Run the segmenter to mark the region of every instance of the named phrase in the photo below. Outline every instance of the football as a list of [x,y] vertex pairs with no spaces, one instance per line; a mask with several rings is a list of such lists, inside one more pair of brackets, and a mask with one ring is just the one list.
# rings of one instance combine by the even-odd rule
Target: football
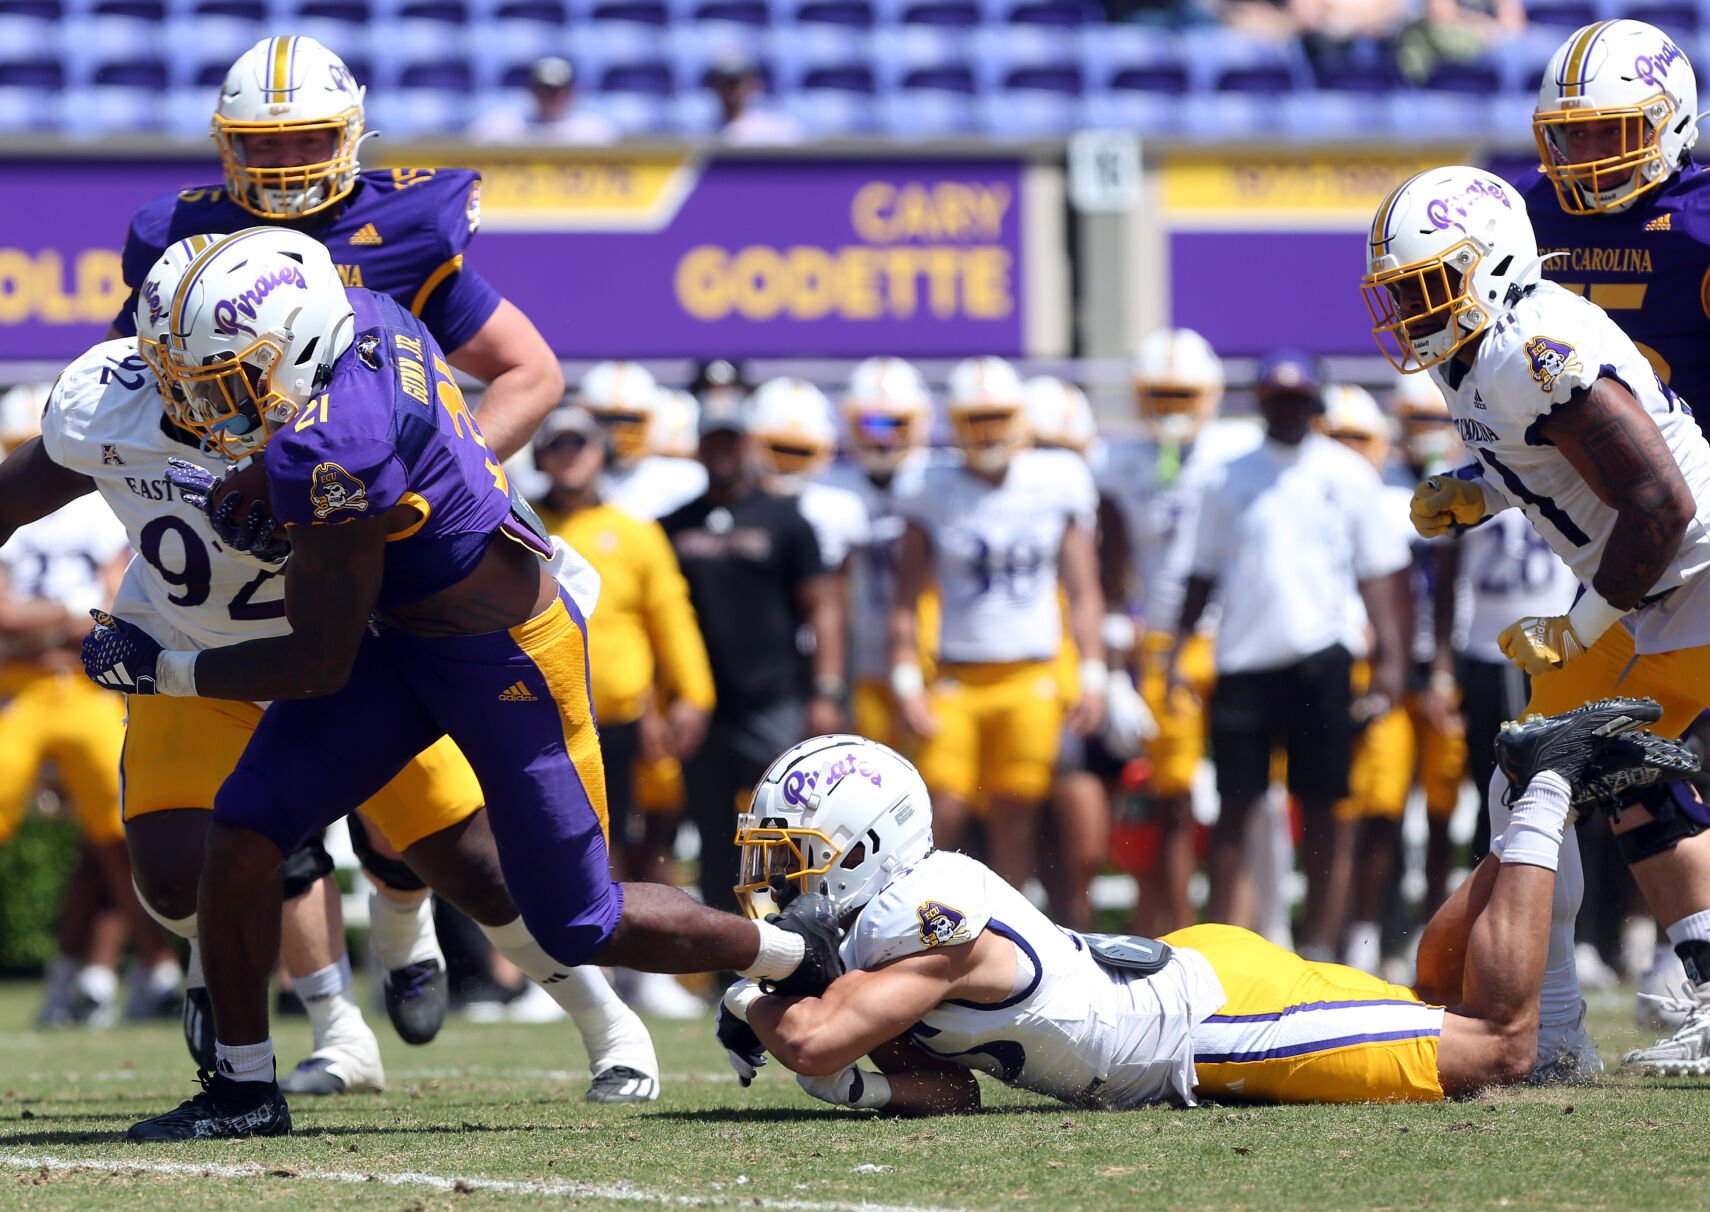
[[[255,459],[250,459],[238,464],[213,486],[209,494],[207,512],[210,517],[220,517],[222,503],[235,493],[239,499],[228,506],[233,509],[231,516],[234,520],[243,519],[249,508],[249,502],[268,501],[268,483],[265,464]],[[284,526],[276,524],[271,532],[274,538],[283,540],[286,536]]]

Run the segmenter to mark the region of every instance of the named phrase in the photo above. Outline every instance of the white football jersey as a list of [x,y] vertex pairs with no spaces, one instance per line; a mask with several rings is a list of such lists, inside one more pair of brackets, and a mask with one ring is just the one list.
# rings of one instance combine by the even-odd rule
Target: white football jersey
[[1524,616],[1547,617],[1567,613],[1579,588],[1571,572],[1525,515],[1508,509],[1461,536],[1461,578],[1471,598],[1471,612],[1464,641],[1456,648],[1470,658],[1493,663],[1506,663],[1497,641],[1500,632]]
[[[1094,447],[1090,460],[1099,489],[1113,501],[1123,517],[1134,571],[1139,581],[1139,610],[1147,631],[1172,631],[1180,614],[1191,555],[1195,511],[1207,474],[1221,462],[1254,448],[1262,437],[1259,426],[1249,423],[1215,423],[1207,427],[1179,463],[1150,438],[1115,438]],[[1200,622],[1203,631],[1215,620],[1209,609]]]
[[620,470],[610,469],[606,472],[603,496],[606,502],[634,516],[655,521],[703,495],[707,487],[706,469],[698,460],[649,454],[630,467]]
[[17,529],[0,549],[0,565],[4,565],[10,593],[17,598],[55,600],[73,615],[108,606],[109,594],[103,571],[128,547],[126,532],[105,502],[92,494],[72,501],[53,513]]
[[1058,592],[1058,558],[1063,537],[1071,523],[1091,534],[1096,521],[1097,491],[1084,460],[1069,451],[1029,450],[1017,452],[1000,482],[995,485],[960,466],[928,466],[911,493],[897,498],[897,512],[923,529],[932,543],[933,567],[942,602],[940,658],[947,663],[987,663],[1053,659],[1060,649],[1062,626]]
[[894,505],[898,497],[918,491],[918,483],[927,459],[923,452],[904,461],[886,488],[876,486],[858,465],[837,463],[825,473],[824,482],[857,494],[866,508],[868,519],[867,538],[856,550],[851,564],[850,659],[852,674],[859,681],[885,680],[890,668],[889,613],[895,599],[895,573],[905,522]]
[[903,872],[862,909],[840,951],[847,969],[872,969],[905,956],[971,942],[988,929],[1009,940],[1016,948],[1017,972],[1011,996],[989,1005],[962,1000],[946,1001],[926,1013],[907,1033],[923,1051],[1018,1087],[1084,1105],[1124,1109],[1157,1102],[1194,1105],[1193,1028],[1221,1007],[1227,998],[1208,961],[1193,950],[1178,948],[1165,968],[1147,979],[1097,966],[1080,936],[1055,926],[990,868],[962,854],[940,851]]
[[68,366],[58,380],[43,418],[41,440],[54,463],[91,478],[139,554],[132,560],[112,610],[143,628],[171,649],[206,648],[287,632],[281,571],[225,549],[215,539],[202,512],[182,502],[167,475],[167,458],[178,457],[223,475],[230,464],[168,434],[154,377],[138,354],[134,338],[100,343]]
[[[1452,386],[1441,365],[1430,372],[1444,393],[1463,441],[1477,459],[1486,488],[1523,512],[1582,583],[1591,584],[1618,518],[1554,445],[1537,438],[1536,429],[1577,390],[1588,388],[1601,376],[1613,377],[1630,391],[1660,429],[1698,506],[1674,559],[1650,592],[1673,590],[1710,563],[1710,447],[1684,403],[1663,384],[1635,345],[1598,306],[1546,280],[1496,321],[1482,339],[1473,362]],[[1631,621],[1639,652],[1655,652],[1710,643],[1710,617],[1649,621],[1660,612],[1643,610]]]
[[797,498],[799,508],[814,530],[827,569],[840,570],[853,551],[865,545],[869,540],[870,524],[867,508],[861,496],[847,488],[818,481],[809,481],[802,485]]

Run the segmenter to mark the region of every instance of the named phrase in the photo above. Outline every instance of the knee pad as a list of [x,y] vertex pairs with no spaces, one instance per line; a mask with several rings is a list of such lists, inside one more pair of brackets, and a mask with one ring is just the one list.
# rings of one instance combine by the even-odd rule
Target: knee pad
[[301,896],[323,877],[334,871],[334,863],[324,847],[319,835],[314,835],[287,855],[282,871],[284,900],[291,900]]
[[377,854],[364,824],[355,813],[346,818],[352,849],[365,871],[391,890],[402,892],[413,892],[425,890],[427,885],[406,862]]
[[133,876],[133,889],[139,903],[148,915],[171,934],[190,942],[195,942],[198,937],[197,916],[193,914],[184,918],[175,919],[166,917],[152,905],[137,885]]
[[[1652,821],[1614,836],[1624,861],[1630,865],[1672,850],[1679,842],[1703,832],[1710,824],[1710,809],[1700,797],[1692,782],[1657,783],[1641,791],[1635,802],[1650,812]],[[1618,813],[1611,811],[1611,820],[1618,820]]]

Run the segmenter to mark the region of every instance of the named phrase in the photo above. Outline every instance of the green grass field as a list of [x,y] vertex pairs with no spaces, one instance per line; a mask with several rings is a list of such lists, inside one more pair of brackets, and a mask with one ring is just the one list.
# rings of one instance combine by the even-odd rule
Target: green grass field
[[[667,1083],[660,1102],[636,1108],[585,1104],[584,1054],[571,1026],[475,1026],[453,1020],[429,1048],[406,1048],[376,1014],[391,1085],[384,1094],[295,1102],[296,1135],[290,1139],[139,1147],[121,1139],[130,1121],[170,1108],[194,1089],[176,1026],[50,1033],[33,1031],[34,987],[0,986],[0,1207],[41,1209],[155,1206],[176,1209],[251,1207],[480,1208],[501,1204],[648,1205],[792,1209],[1201,1208],[1694,1208],[1710,1181],[1710,1150],[1705,1149],[1710,1080],[1643,1083],[1617,1074],[1592,1087],[1495,1093],[1475,1100],[1431,1106],[1162,1109],[1118,1114],[1081,1112],[988,1084],[982,1114],[929,1121],[896,1121],[813,1103],[773,1068],[746,1092],[731,1078],[707,1024],[655,1026]],[[1603,994],[1593,1008],[1593,1032],[1609,1061],[1642,1038],[1631,1026],[1630,994]],[[297,1021],[282,1027],[281,1058],[291,1064],[307,1049],[307,1028]]]

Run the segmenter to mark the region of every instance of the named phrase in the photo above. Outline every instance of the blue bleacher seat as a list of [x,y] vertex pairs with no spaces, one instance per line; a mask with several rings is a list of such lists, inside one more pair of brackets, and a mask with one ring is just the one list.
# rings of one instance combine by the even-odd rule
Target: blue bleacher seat
[[722,112],[716,97],[706,89],[695,89],[680,93],[670,101],[665,118],[669,130],[677,135],[690,138],[703,138],[716,131],[722,120]]
[[774,24],[782,24],[785,13],[789,20],[804,24],[820,24],[841,27],[871,29],[876,23],[876,13],[871,0],[774,0]]
[[31,18],[47,22],[57,22],[64,19],[66,12],[62,0],[0,0],[0,17],[10,16]]
[[690,0],[688,20],[703,22],[724,22],[761,27],[771,23],[771,7],[767,0]]
[[600,73],[598,84],[600,91],[666,97],[674,93],[674,79],[669,65],[662,61],[609,64]]
[[1080,105],[1077,97],[1049,91],[1019,89],[985,95],[977,104],[978,123],[984,132],[996,138],[1013,139],[1029,139],[1061,137],[1073,129],[1080,116]]
[[789,95],[785,108],[802,122],[809,135],[818,138],[831,138],[867,134],[873,129],[877,108],[877,99],[871,91],[833,87],[810,87],[801,89]]
[[668,14],[663,0],[594,0],[589,11],[590,20],[625,21],[655,26],[665,26],[668,22]]
[[1491,54],[1461,62],[1443,61],[1434,66],[1424,84],[1425,89],[1441,92],[1457,93],[1477,97],[1493,97],[1502,90],[1503,71],[1499,59]]
[[1394,127],[1395,104],[1402,103],[1400,98],[1358,87],[1342,89],[1301,90],[1279,99],[1285,133],[1303,140],[1366,140],[1391,133]]
[[1615,0],[1607,15],[1642,21],[1656,26],[1677,38],[1698,34],[1704,27],[1706,15],[1700,5],[1686,0]]
[[1521,93],[1536,96],[1549,60],[1565,38],[1565,32],[1553,29],[1531,29],[1503,43],[1493,51],[1502,75],[1502,90],[1506,93]]
[[899,139],[918,139],[950,137],[971,132],[974,128],[975,114],[971,98],[963,92],[928,88],[900,88],[881,96],[879,103],[879,125],[883,133]]
[[904,25],[876,30],[872,42],[873,61],[882,90],[899,86],[904,78],[916,71],[944,67],[969,70],[973,52],[972,41],[964,31],[921,25]]
[[1021,69],[1054,73],[1060,76],[1073,75],[1078,82],[1083,76],[1077,40],[1063,35],[1061,31],[1023,25],[990,27],[975,32],[971,39],[972,59],[983,88],[1004,88],[1006,78]]
[[787,90],[798,87],[807,72],[843,67],[856,67],[871,75],[873,58],[872,40],[865,30],[809,23],[774,29],[768,43],[769,52],[780,87]]
[[61,25],[57,20],[36,14],[0,11],[0,54],[9,59],[56,59],[61,55],[63,43]]
[[267,5],[261,0],[191,0],[190,10],[193,15],[211,18],[230,18],[253,23],[267,22],[271,15]]
[[916,24],[964,29],[981,24],[982,15],[978,0],[876,0],[875,13],[879,24]]
[[61,96],[56,90],[0,85],[0,135],[31,132],[54,132],[62,129]]
[[376,14],[370,0],[299,0],[290,7],[287,20],[293,27],[305,20],[322,20],[350,25],[366,25],[376,21]]
[[662,48],[681,87],[690,88],[702,85],[712,67],[737,61],[766,62],[769,43],[764,28],[738,23],[708,21],[676,25],[666,31]]
[[163,124],[168,132],[181,138],[190,139],[207,136],[210,130],[211,118],[216,102],[215,88],[190,85],[169,89],[163,100],[164,109]]
[[631,136],[661,133],[669,129],[672,107],[669,99],[649,94],[611,92],[584,97],[578,106],[589,112],[605,115],[626,135]]
[[1600,16],[1598,4],[1593,0],[1524,0],[1528,23],[1531,27],[1547,27],[1559,30],[1562,36],[1571,30],[1598,20]]
[[1113,88],[1101,91],[1089,91],[1083,99],[1080,126],[1090,129],[1124,130],[1145,137],[1165,135],[1174,136],[1182,133],[1183,120],[1181,113],[1182,102],[1179,96],[1167,93]]
[[555,55],[568,58],[570,32],[563,22],[543,19],[545,13],[502,12],[486,19],[477,19],[471,26],[470,43],[480,51],[475,57],[478,79],[489,88],[507,80],[516,88],[527,84],[529,67],[540,58]]
[[[212,16],[182,16],[168,19],[163,30],[167,44],[175,49],[172,63],[174,84],[190,84],[196,80],[204,67],[215,63],[225,70],[268,33],[265,25],[235,17]],[[331,48],[338,52],[338,43],[328,43]]]
[[466,60],[447,58],[437,60],[407,64],[401,70],[393,88],[420,91],[436,90],[464,94],[471,92],[474,87],[474,70]]
[[[67,73],[61,61],[56,58],[16,59],[0,57],[0,87],[52,91],[62,90],[67,82]],[[0,56],[5,54],[4,48],[0,48]]]
[[1078,28],[1090,22],[1104,23],[1101,13],[1078,0],[980,0],[983,18],[987,24],[1032,24],[1064,29]]
[[63,104],[68,134],[79,137],[101,137],[129,133],[143,133],[160,129],[164,118],[164,89],[124,84],[93,84],[68,90]]
[[1236,93],[1279,95],[1310,85],[1310,71],[1298,46],[1239,34],[1221,29],[1195,29],[1184,31],[1180,36],[1184,62],[1188,65],[1190,81],[1197,90]]
[[424,139],[456,137],[467,125],[467,94],[436,88],[392,87],[384,96],[377,95],[367,102],[367,125],[371,129],[383,132],[397,138]]

